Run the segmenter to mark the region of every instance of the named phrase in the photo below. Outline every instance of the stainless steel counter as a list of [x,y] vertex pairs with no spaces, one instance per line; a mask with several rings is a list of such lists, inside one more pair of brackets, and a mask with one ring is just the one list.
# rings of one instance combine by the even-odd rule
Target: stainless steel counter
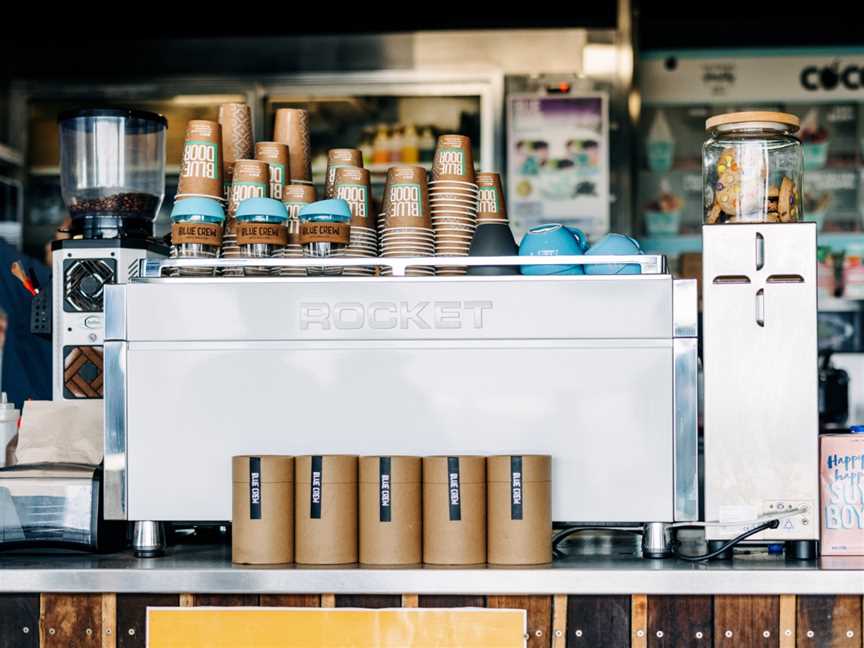
[[402,569],[273,567],[255,568],[232,566],[228,546],[179,546],[170,548],[165,558],[143,560],[133,558],[130,552],[103,556],[37,555],[0,554],[0,592],[129,592],[292,593],[380,594],[411,593],[438,594],[585,594],[864,594],[864,558],[826,558],[812,562],[789,562],[760,551],[738,557],[731,563],[692,564],[681,560],[644,560],[628,552],[616,553],[616,545],[600,540],[583,547],[584,553],[540,568],[479,568],[467,569],[421,568]]

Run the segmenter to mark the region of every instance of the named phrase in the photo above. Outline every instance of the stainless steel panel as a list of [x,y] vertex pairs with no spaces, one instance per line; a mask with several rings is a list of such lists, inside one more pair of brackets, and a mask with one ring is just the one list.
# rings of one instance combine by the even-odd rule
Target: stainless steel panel
[[[489,340],[194,342],[129,342],[127,367],[129,520],[228,520],[231,514],[230,456],[252,453],[456,454],[543,453],[553,454],[553,516],[560,521],[673,521],[673,353],[671,340]],[[175,318],[174,325],[193,336],[196,329]],[[146,286],[131,286],[129,308],[135,310],[134,294]]]
[[0,564],[0,592],[104,592],[173,593],[185,591],[228,593],[282,593],[393,594],[415,591],[431,594],[600,595],[643,593],[660,595],[735,594],[864,595],[864,557],[824,558],[816,562],[790,562],[763,554],[725,562],[696,565],[676,560],[644,560],[634,553],[634,544],[593,538],[590,546],[599,548],[546,566],[526,568],[455,568],[371,569],[345,567],[312,569],[287,566],[260,568],[231,565],[229,547],[176,546],[164,559],[135,559],[129,551],[121,554],[60,556],[7,555]]
[[779,529],[758,534],[754,539],[818,539],[818,446],[816,302],[816,231],[813,223],[703,227],[705,405],[706,519],[731,522],[728,526],[709,526],[709,539],[729,538],[752,526],[748,520],[781,508],[807,507],[809,511],[784,521]]
[[674,337],[698,337],[698,300],[697,283],[695,279],[673,280],[673,307]]
[[126,510],[127,498],[127,419],[126,362],[127,342],[109,341],[104,344],[104,362],[105,380],[104,401],[105,407],[104,426],[104,495],[103,500],[105,519],[122,520],[127,518]]
[[674,427],[673,431],[674,453],[674,497],[675,521],[693,521],[698,519],[699,511],[698,457],[697,384],[698,344],[697,338],[678,338],[673,341],[674,369]]
[[126,338],[126,293],[120,285],[109,285],[105,287],[105,299],[104,303],[105,317],[105,340],[122,340]]
[[127,339],[131,341],[228,340],[339,340],[482,339],[672,339],[672,279],[667,275],[524,277],[407,278],[189,279],[142,280],[126,286]]

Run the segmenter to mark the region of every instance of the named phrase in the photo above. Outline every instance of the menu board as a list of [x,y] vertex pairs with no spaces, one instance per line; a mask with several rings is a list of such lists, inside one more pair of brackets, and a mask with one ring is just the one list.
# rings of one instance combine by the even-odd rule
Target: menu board
[[604,93],[585,94],[554,96],[532,95],[511,95],[508,99],[508,211],[514,233],[518,239],[531,227],[545,223],[556,222],[580,228],[593,239],[609,231],[610,212],[609,189],[608,100]]

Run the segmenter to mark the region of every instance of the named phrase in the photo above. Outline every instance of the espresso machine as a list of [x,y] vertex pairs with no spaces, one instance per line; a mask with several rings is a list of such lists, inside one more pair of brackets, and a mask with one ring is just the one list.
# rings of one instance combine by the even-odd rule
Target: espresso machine
[[153,225],[164,196],[165,174],[165,136],[167,121],[162,115],[139,110],[106,108],[69,111],[59,115],[61,190],[70,218],[69,238],[52,243],[52,282],[53,400],[64,400],[103,398],[104,289],[106,285],[124,283],[136,275],[141,259],[167,257],[168,247],[153,239]]

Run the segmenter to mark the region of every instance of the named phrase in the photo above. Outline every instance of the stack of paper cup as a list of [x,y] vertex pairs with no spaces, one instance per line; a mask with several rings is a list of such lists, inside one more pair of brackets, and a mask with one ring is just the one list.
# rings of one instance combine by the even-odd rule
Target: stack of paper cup
[[[363,168],[343,166],[336,169],[334,175],[334,197],[343,199],[349,204],[351,211],[351,222],[350,239],[348,247],[340,251],[337,256],[353,258],[373,258],[378,256],[378,238],[371,214],[371,183],[369,171]],[[375,267],[367,267],[344,268],[343,276],[374,276]]]
[[328,152],[328,158],[326,175],[325,180],[325,198],[337,198],[335,190],[335,177],[337,169],[344,167],[363,167],[362,152],[358,149],[330,149]]
[[218,121],[221,126],[223,171],[222,177],[223,185],[223,199],[228,199],[233,177],[234,166],[237,160],[252,158],[254,154],[253,147],[253,128],[250,105],[243,103],[229,103],[220,105],[218,115]]
[[[256,160],[241,159],[235,161],[231,188],[229,193],[228,208],[228,215],[222,240],[221,258],[238,258],[242,256],[240,247],[237,242],[236,222],[234,217],[240,203],[249,198],[268,197],[269,191],[269,166],[267,162]],[[222,269],[222,276],[243,276],[242,268]]]
[[[384,198],[384,216],[380,230],[380,251],[382,257],[429,257],[435,254],[435,234],[431,227],[431,223],[428,199],[427,174],[424,168],[416,166],[398,166],[388,169]],[[407,276],[435,276],[435,266],[414,266],[407,269]],[[392,275],[392,269],[386,268],[381,271],[384,276]]]
[[491,172],[482,172],[477,174],[476,181],[479,191],[478,211],[477,220],[478,224],[489,222],[498,223],[507,222],[508,218],[500,174]]
[[[477,221],[479,190],[475,180],[472,149],[470,139],[460,135],[441,135],[438,140],[433,163],[433,179],[429,184],[431,220],[435,233],[435,256],[468,256]],[[442,276],[463,275],[467,272],[465,267],[439,268],[437,274]]]
[[[284,187],[283,198],[289,216],[286,226],[288,230],[287,244],[276,258],[304,258],[304,252],[299,240],[300,221],[299,216],[301,208],[317,200],[315,185],[299,184],[292,184]],[[273,274],[281,276],[307,276],[305,268],[298,267],[296,268],[286,268],[274,269]]]
[[289,176],[293,184],[312,184],[311,161],[311,143],[309,114],[306,110],[287,108],[276,110],[274,129],[274,140],[287,146],[289,150],[290,164]]

